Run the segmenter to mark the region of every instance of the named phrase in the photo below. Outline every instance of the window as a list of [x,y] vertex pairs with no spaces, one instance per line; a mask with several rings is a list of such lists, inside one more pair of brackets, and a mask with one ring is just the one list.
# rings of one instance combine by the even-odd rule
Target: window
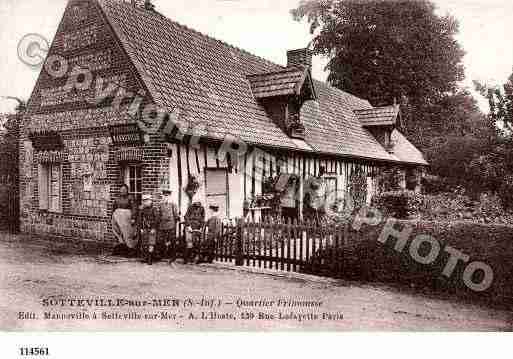
[[230,212],[229,214],[228,181],[228,171],[225,169],[206,169],[206,193],[207,207],[211,205],[215,205],[219,206],[219,216],[229,218]]
[[419,172],[415,169],[410,168],[406,170],[405,178],[406,188],[406,189],[414,191],[417,190],[420,182],[420,179]]
[[392,142],[391,141],[391,132],[389,131],[385,131],[384,147],[387,149],[391,147]]
[[328,174],[323,177],[324,185],[324,196],[325,204],[328,206],[332,206],[336,204],[338,199],[339,199],[339,193],[337,193],[337,178],[336,176],[332,174]]
[[47,210],[51,212],[62,212],[62,173],[61,164],[51,163],[46,164],[39,164],[38,175],[39,208],[42,210]]
[[292,174],[285,173],[281,173],[278,178],[274,186],[274,190],[282,193],[280,201],[282,207],[289,208],[296,208],[297,193],[298,189],[298,179]]
[[142,194],[142,165],[128,165],[124,167],[124,183],[128,186],[129,190],[129,194],[133,196],[138,204],[142,203],[141,202]]
[[326,195],[327,197],[332,196],[337,196],[337,192],[336,194],[337,188],[337,177],[324,177],[326,184]]
[[373,197],[377,194],[375,184],[375,178],[369,175],[367,177],[367,192],[366,203],[367,205],[371,205]]

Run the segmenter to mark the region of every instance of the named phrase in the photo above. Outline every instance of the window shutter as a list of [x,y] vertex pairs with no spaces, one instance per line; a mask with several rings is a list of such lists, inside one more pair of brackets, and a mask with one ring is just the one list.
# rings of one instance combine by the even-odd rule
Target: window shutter
[[229,217],[228,198],[228,174],[226,170],[206,170],[206,188],[207,206],[214,205],[219,206],[219,213],[221,217]]
[[57,204],[56,211],[60,213],[62,213],[62,166],[61,164],[58,164],[56,165],[58,170],[57,172],[58,176],[57,180],[58,186],[58,190],[56,194],[58,198],[57,199]]
[[48,187],[49,183],[48,178],[48,168],[41,164],[38,167],[38,183],[39,205],[39,210],[48,210]]
[[49,188],[50,194],[49,198],[50,202],[49,207],[52,212],[60,212],[61,210],[61,168],[60,164],[54,164],[49,167],[50,172],[48,176],[49,180]]
[[227,171],[223,170],[207,170],[206,174],[207,174],[206,188],[207,196],[222,195],[227,195]]

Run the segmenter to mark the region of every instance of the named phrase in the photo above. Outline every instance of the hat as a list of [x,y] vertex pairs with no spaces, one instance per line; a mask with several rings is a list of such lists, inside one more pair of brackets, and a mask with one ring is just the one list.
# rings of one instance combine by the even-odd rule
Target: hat
[[168,194],[172,193],[172,190],[168,188],[162,188],[161,190],[163,194]]
[[153,199],[151,194],[145,194],[143,195],[142,196],[142,201],[148,200],[152,200]]

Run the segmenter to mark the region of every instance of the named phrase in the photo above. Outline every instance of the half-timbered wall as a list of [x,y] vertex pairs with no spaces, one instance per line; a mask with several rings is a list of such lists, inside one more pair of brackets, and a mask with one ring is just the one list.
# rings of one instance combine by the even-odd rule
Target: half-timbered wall
[[174,199],[179,206],[181,214],[185,214],[190,201],[185,192],[189,175],[195,176],[198,180],[200,184],[199,192],[193,197],[193,202],[201,202],[204,206],[208,205],[205,191],[206,185],[205,169],[226,169],[228,172],[228,200],[230,212],[230,217],[241,217],[242,213],[243,197],[243,184],[239,169],[235,165],[229,172],[229,162],[227,158],[220,160],[217,155],[218,147],[202,144],[197,148],[183,144],[172,144],[172,154],[169,165],[169,178],[170,186],[173,191],[172,195]]
[[288,155],[271,150],[251,150],[237,161],[219,160],[217,153],[219,146],[202,144],[197,147],[193,147],[183,144],[172,144],[173,155],[170,159],[169,170],[170,187],[173,191],[172,197],[179,204],[180,212],[184,214],[190,201],[185,192],[189,174],[195,176],[201,185],[199,190],[191,202],[201,202],[206,208],[209,204],[205,192],[205,168],[229,169],[231,161],[233,165],[232,171],[228,173],[230,217],[241,217],[243,213],[243,202],[262,194],[262,184],[265,178],[281,173],[290,173],[298,175],[304,180],[319,174],[319,167],[325,167],[327,177],[337,177],[337,197],[345,196],[350,180],[351,174],[358,169],[368,178],[369,198],[375,193],[378,167],[369,163],[338,159],[322,158],[314,154],[308,155],[299,153]]

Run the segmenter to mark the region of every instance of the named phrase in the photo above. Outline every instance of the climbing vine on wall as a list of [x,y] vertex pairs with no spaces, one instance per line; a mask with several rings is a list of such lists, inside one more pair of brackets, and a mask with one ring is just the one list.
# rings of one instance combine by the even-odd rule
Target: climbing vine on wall
[[378,179],[378,183],[380,192],[394,191],[400,189],[401,182],[405,176],[400,169],[396,167],[391,167],[385,169],[380,172]]
[[356,170],[351,174],[349,187],[350,191],[350,195],[353,202],[353,208],[359,208],[365,205],[367,197],[367,180],[366,176],[364,172],[360,170]]

